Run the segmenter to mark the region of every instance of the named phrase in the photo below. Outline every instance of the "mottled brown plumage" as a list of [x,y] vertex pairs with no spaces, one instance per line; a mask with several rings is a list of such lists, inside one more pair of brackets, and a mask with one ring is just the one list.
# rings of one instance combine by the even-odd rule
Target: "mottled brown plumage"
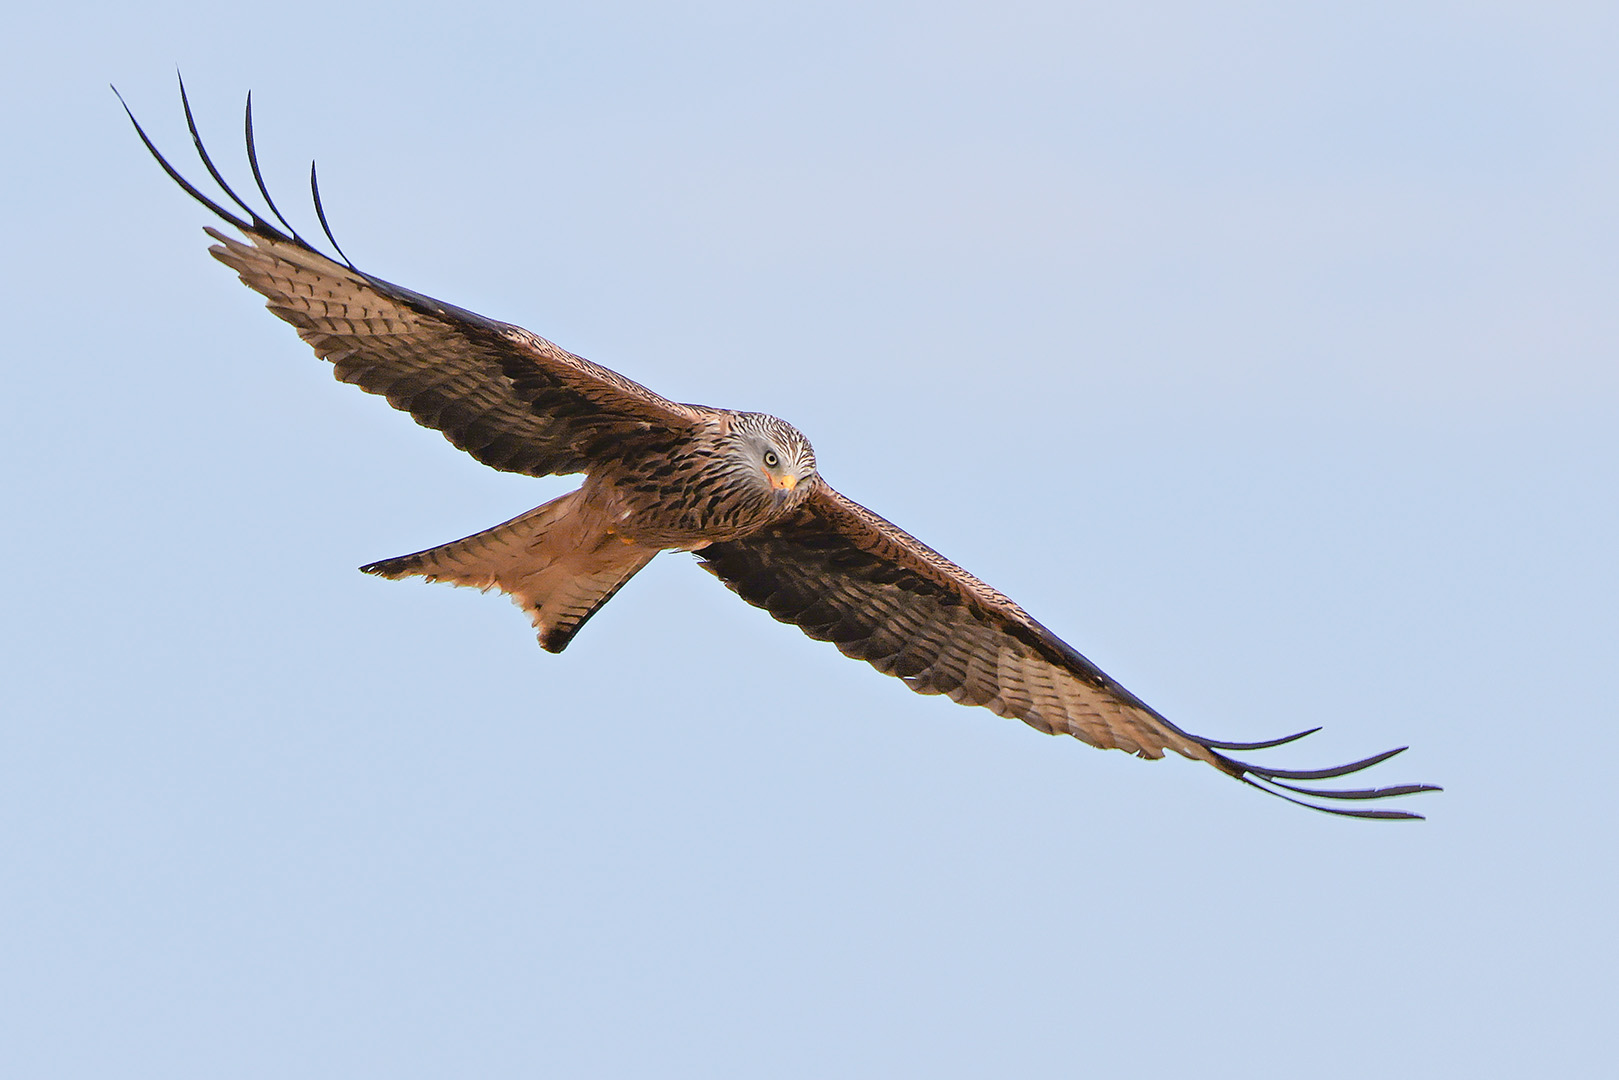
[[[348,262],[330,259],[298,236],[276,208],[258,173],[249,102],[246,139],[253,175],[277,228],[231,191],[207,156],[186,102],[186,119],[203,165],[245,218],[202,194],[169,165],[136,123],[142,141],[177,184],[242,233],[245,241],[211,228],[213,255],[238,273],[344,380],[381,396],[487,466],[530,475],[586,473],[583,487],[500,525],[449,544],[363,567],[386,578],[414,576],[506,592],[531,615],[543,648],[561,652],[593,613],[661,550],[688,550],[744,600],[927,694],[940,694],[1094,745],[1157,759],[1169,751],[1197,759],[1281,798],[1375,799],[1435,789],[1423,784],[1345,791],[1309,790],[1287,783],[1348,775],[1400,751],[1321,771],[1276,770],[1234,760],[1221,751],[1265,749],[1309,734],[1250,744],[1224,743],[1188,734],[1154,711],[1004,596],[902,530],[831,489],[818,474],[811,444],[795,429],[775,417],[676,403],[515,326],[491,320],[378,279]],[[1412,813],[1302,804],[1348,816],[1410,818]],[[311,186],[319,221],[331,241],[312,168]]]

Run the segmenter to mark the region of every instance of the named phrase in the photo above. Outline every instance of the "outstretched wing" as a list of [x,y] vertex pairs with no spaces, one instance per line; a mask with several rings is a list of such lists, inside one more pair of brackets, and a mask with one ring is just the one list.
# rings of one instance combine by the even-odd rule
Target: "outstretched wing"
[[[1397,749],[1336,768],[1303,771],[1270,769],[1231,758],[1220,752],[1264,749],[1302,738],[1307,732],[1261,743],[1224,743],[1189,734],[1168,721],[1008,599],[909,534],[821,483],[792,518],[742,539],[711,544],[697,551],[703,565],[744,600],[892,676],[922,694],[945,694],[958,703],[983,706],[1051,734],[1067,734],[1100,748],[1118,748],[1155,760],[1169,751],[1202,761],[1267,792],[1299,803],[1284,791],[1315,798],[1363,801],[1437,789],[1425,784],[1353,790],[1303,789],[1286,781],[1327,779],[1355,773],[1401,752]],[[1315,809],[1356,817],[1416,818],[1409,812],[1303,804]]]
[[[251,96],[248,100],[246,127],[248,158],[259,190],[279,229],[231,191],[205,151],[181,83],[181,95],[189,129],[204,167],[246,218],[230,212],[198,190],[164,159],[130,112],[140,138],[166,172],[189,194],[244,234],[246,242],[209,227],[206,231],[219,242],[209,250],[266,299],[269,310],[291,324],[320,357],[333,363],[336,377],[383,397],[424,426],[440,430],[451,443],[492,468],[536,476],[587,471],[602,462],[685,439],[703,414],[700,409],[671,402],[626,377],[576,356],[517,326],[501,323],[392,284],[322,254],[293,230],[276,208],[262,180],[253,143]],[[340,257],[342,253],[327,228],[312,165],[311,189],[321,226]]]

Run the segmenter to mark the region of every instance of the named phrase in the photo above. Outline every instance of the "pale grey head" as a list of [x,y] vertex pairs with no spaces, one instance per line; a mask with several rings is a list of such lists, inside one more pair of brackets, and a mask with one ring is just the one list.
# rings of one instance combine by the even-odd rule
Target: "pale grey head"
[[806,496],[816,475],[815,454],[807,438],[792,425],[776,417],[764,413],[744,412],[733,415],[730,434],[733,449],[732,462],[753,481],[768,490],[776,505],[795,505]]

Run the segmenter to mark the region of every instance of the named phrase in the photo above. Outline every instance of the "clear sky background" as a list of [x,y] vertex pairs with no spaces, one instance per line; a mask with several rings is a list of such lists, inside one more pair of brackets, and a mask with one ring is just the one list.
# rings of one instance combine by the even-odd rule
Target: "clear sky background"
[[[0,1073],[8,1077],[889,1076],[1610,1076],[1616,949],[1615,675],[1619,453],[1619,16],[1611,3],[1404,3],[347,4],[29,6],[11,13],[0,44],[5,362],[0,719]],[[492,473],[331,373],[204,249],[209,220],[146,157],[106,84],[115,81],[154,136],[196,178],[172,81],[179,64],[220,163],[246,189],[239,106],[254,90],[263,163],[283,209],[313,230],[302,183],[316,156],[334,230],[368,271],[538,332],[678,399],[774,411],[812,437],[826,478],[998,586],[1181,726],[1219,738],[1260,738],[1322,723],[1325,732],[1266,760],[1311,767],[1410,742],[1377,779],[1444,783],[1421,824],[1347,822],[1287,806],[1186,761],[1139,762],[907,690],[740,603],[683,556],[662,556],[554,658],[499,596],[363,577],[354,567],[486,528],[571,486]]]

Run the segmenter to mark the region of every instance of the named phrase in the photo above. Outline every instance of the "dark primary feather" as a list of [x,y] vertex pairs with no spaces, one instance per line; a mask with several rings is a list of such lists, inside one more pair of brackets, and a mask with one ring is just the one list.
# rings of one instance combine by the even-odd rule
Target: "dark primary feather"
[[[686,438],[700,411],[668,400],[627,378],[574,355],[519,327],[501,323],[390,283],[327,257],[298,235],[270,198],[256,155],[249,96],[245,124],[249,164],[255,183],[280,229],[261,216],[227,184],[204,147],[181,85],[188,128],[205,170],[246,217],[230,212],[190,183],[160,153],[130,112],[140,138],[169,176],[199,202],[249,237],[247,243],[210,228],[214,256],[238,272],[243,282],[266,297],[268,309],[292,325],[319,356],[333,363],[337,378],[383,397],[487,466],[537,476],[588,471],[604,462],[679,444]],[[323,230],[331,237],[311,166],[311,189]]]
[[889,522],[823,485],[793,517],[746,537],[708,545],[696,552],[704,565],[744,600],[892,676],[922,694],[945,694],[963,704],[984,706],[1051,734],[1068,734],[1097,747],[1122,749],[1153,759],[1171,751],[1208,763],[1272,795],[1336,815],[1375,818],[1417,818],[1414,813],[1323,805],[1290,797],[1283,790],[1315,799],[1350,801],[1385,798],[1438,789],[1426,784],[1352,790],[1299,788],[1281,781],[1327,779],[1356,773],[1399,753],[1398,749],[1335,768],[1304,771],[1277,770],[1230,758],[1219,751],[1268,749],[1306,736],[1310,731],[1256,743],[1223,743],[1187,733],[1157,713],[1004,596]]

